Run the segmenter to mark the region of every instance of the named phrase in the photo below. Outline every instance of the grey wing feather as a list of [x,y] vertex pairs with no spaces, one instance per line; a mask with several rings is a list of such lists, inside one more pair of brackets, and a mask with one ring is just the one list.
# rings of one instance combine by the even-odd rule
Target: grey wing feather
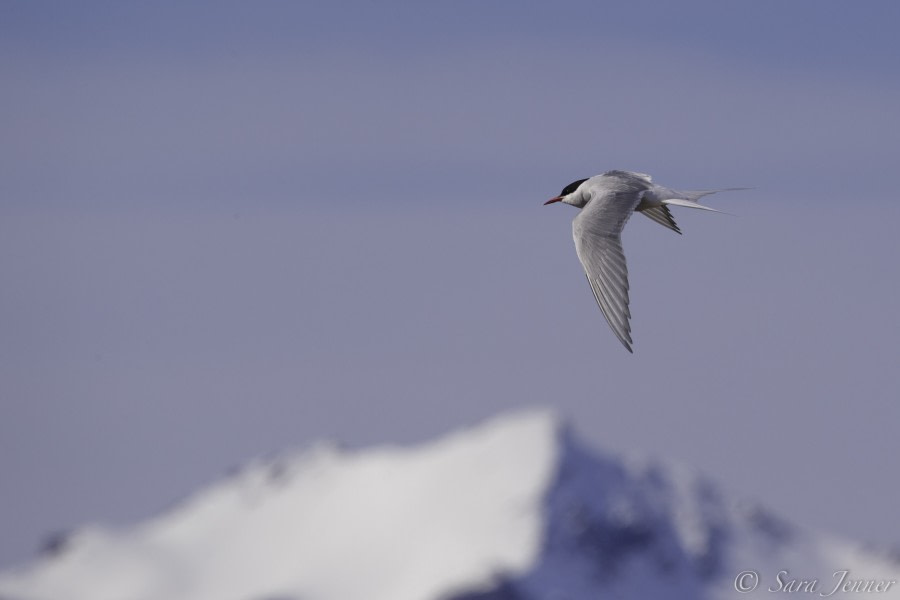
[[615,177],[621,179],[638,179],[648,184],[652,184],[652,179],[650,175],[643,173],[620,170],[611,170],[602,174],[603,177]]
[[682,234],[667,206],[662,205],[644,209],[640,211],[640,212],[652,220],[680,234]]
[[606,186],[599,182],[594,187],[590,201],[573,222],[573,235],[578,256],[583,266],[595,298],[612,330],[629,352],[633,352],[631,335],[627,267],[619,236],[626,223],[643,196],[645,186],[619,180],[613,185]]

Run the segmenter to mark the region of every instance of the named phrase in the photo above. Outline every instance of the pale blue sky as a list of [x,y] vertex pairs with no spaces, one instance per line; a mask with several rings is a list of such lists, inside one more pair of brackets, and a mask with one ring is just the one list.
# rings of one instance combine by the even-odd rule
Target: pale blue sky
[[[550,404],[574,420],[584,436],[600,445],[677,457],[800,522],[857,538],[898,543],[896,457],[900,455],[898,268],[896,160],[900,153],[900,6],[892,2],[811,2],[555,3],[525,9],[517,3],[209,3],[135,6],[121,2],[0,4],[0,336],[0,565],[25,560],[46,532],[98,520],[119,523],[145,516],[249,457],[330,436],[354,445],[419,440],[509,408]],[[631,274],[635,356],[623,351],[596,308],[575,256],[569,225],[574,209],[540,204],[570,182],[612,168],[643,170],[673,188],[754,186],[710,202],[738,217],[678,212],[680,237],[638,216],[623,236]]]

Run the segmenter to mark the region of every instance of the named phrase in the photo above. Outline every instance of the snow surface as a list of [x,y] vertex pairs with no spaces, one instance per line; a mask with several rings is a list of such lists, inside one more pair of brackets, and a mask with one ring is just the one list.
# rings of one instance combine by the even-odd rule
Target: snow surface
[[[622,458],[587,450],[551,412],[534,411],[502,417],[424,445],[344,451],[325,445],[251,464],[236,475],[197,493],[173,510],[128,529],[86,528],[67,538],[59,551],[29,566],[0,573],[0,600],[13,600],[578,600],[599,598],[747,598],[734,591],[735,576],[752,568],[762,575],[758,595],[777,587],[777,572],[789,570],[782,580],[819,578],[815,598],[832,590],[834,571],[848,569],[853,579],[900,580],[900,564],[884,555],[864,551],[854,544],[798,529],[755,504],[732,499],[688,468],[663,462]],[[866,593],[866,597],[899,598],[900,587],[895,583],[887,593]],[[837,592],[835,598],[859,593]]]

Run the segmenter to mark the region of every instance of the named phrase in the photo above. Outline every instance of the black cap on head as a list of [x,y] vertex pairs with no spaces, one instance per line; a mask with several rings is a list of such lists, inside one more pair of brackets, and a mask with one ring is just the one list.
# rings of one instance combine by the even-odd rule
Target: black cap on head
[[565,196],[572,193],[576,191],[579,186],[588,179],[581,179],[576,181],[575,181],[564,187],[561,193],[560,192],[560,196]]

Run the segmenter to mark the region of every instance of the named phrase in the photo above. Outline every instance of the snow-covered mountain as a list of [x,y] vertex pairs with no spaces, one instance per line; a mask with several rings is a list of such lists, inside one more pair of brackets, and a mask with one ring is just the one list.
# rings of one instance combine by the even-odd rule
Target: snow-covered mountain
[[539,411],[506,416],[421,446],[344,451],[324,445],[249,465],[239,473],[196,494],[166,513],[127,529],[85,528],[60,542],[56,551],[25,567],[0,573],[0,598],[7,600],[558,600],[748,597],[734,587],[759,585],[754,594],[791,591],[819,597],[842,597],[866,585],[867,597],[900,598],[900,561],[842,540],[795,527],[755,504],[732,498],[685,467],[657,461],[626,459],[585,448],[553,414]]

